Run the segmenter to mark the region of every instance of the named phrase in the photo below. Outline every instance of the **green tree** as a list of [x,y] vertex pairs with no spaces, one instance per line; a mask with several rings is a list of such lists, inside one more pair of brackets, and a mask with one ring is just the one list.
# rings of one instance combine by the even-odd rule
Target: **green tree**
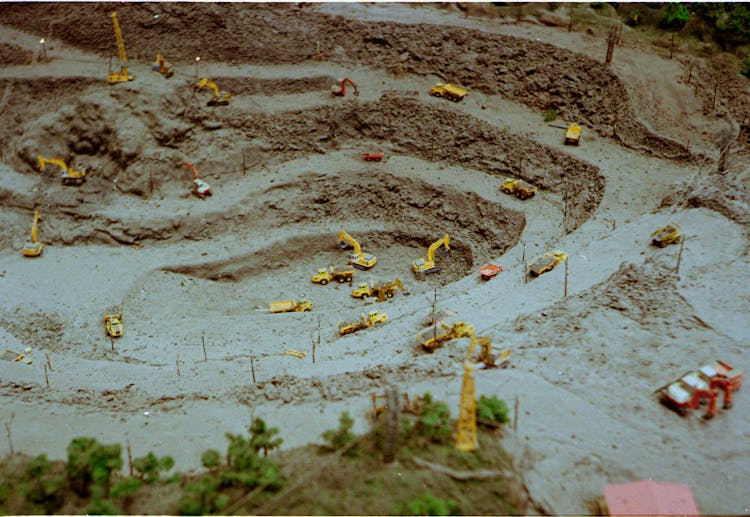
[[204,515],[222,511],[227,505],[229,501],[229,497],[225,494],[218,492],[221,482],[217,477],[210,475],[205,475],[196,483],[187,484],[186,491],[180,499],[178,504],[180,515]]
[[64,499],[65,477],[50,473],[52,466],[46,455],[40,455],[28,461],[25,468],[20,488],[21,492],[26,499],[34,504],[40,505],[44,508],[44,512],[48,514],[56,511],[62,506]]
[[134,459],[132,464],[134,469],[138,474],[138,478],[148,484],[161,480],[161,472],[167,473],[174,465],[174,459],[170,456],[165,456],[159,459],[153,452],[149,452],[146,456]]
[[255,418],[249,430],[251,437],[250,443],[257,453],[263,448],[264,456],[267,456],[268,451],[279,447],[284,441],[280,438],[274,438],[274,435],[279,434],[279,429],[275,427],[269,428],[263,419],[259,418]]
[[[338,450],[343,448],[356,439],[356,435],[351,430],[354,424],[354,421],[346,410],[340,416],[338,429],[323,431],[325,432],[321,435],[333,450]],[[347,455],[356,455],[355,451],[356,447],[354,447],[347,452]]]
[[452,433],[450,418],[450,412],[447,406],[443,402],[435,401],[430,393],[425,393],[422,407],[420,410],[418,421],[415,427],[418,434],[425,437],[430,441],[439,444],[444,444],[449,441]]
[[690,17],[690,13],[685,5],[678,3],[669,3],[665,10],[665,15],[659,25],[664,28],[675,28],[679,29],[685,26]]
[[489,397],[482,395],[477,403],[476,410],[477,419],[495,423],[505,423],[509,421],[509,409],[507,405],[503,400],[499,399],[495,396]]
[[92,494],[92,487],[98,489],[104,498],[108,498],[112,471],[118,470],[122,467],[121,448],[120,444],[106,445],[98,443],[96,439],[88,437],[80,437],[72,440],[67,449],[68,457],[67,472],[71,487],[75,492],[84,497]]

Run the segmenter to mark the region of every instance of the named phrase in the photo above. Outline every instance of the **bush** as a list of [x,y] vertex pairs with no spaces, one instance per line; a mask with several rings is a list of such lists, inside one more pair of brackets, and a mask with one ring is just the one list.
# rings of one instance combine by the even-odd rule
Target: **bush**
[[[339,421],[339,428],[336,430],[328,430],[324,432],[322,436],[333,450],[340,450],[356,439],[356,435],[350,431],[354,424],[354,420],[350,416],[348,412],[344,411],[341,415]],[[349,455],[354,455],[355,446],[346,453]]]
[[159,459],[153,452],[149,452],[146,456],[134,459],[132,464],[134,470],[138,473],[138,478],[148,484],[161,480],[160,472],[168,472],[174,465],[174,459],[169,456],[165,456]]
[[482,395],[477,403],[476,409],[477,419],[495,423],[505,423],[509,421],[509,409],[504,401],[495,396],[489,397]]
[[554,108],[550,108],[545,111],[543,115],[544,122],[549,122],[553,121],[557,118],[558,114],[558,110]]
[[180,499],[178,505],[180,515],[204,515],[222,511],[227,505],[229,501],[229,497],[225,494],[218,493],[217,491],[221,483],[219,479],[214,476],[208,475],[201,478],[198,483],[191,483],[186,487],[186,492]]
[[141,481],[133,477],[127,477],[119,480],[113,484],[110,493],[111,496],[116,498],[128,496],[137,491],[142,485]]
[[459,509],[456,503],[450,500],[445,501],[435,496],[429,492],[425,492],[420,497],[416,498],[409,502],[401,505],[395,513],[401,515],[433,515],[437,516],[460,515]]
[[213,449],[209,449],[202,454],[201,459],[202,464],[204,468],[212,469],[218,466],[221,460],[221,456],[219,452]]
[[111,474],[113,470],[118,470],[122,467],[121,448],[120,444],[108,445],[99,444],[96,439],[88,437],[80,437],[72,440],[67,449],[68,457],[67,471],[71,487],[75,492],[84,497],[92,493],[92,485],[102,489],[104,497],[108,497]]
[[426,437],[432,442],[439,444],[446,444],[450,439],[452,432],[450,421],[450,413],[446,405],[442,402],[434,401],[430,393],[425,393],[423,406],[420,410],[419,417],[416,427],[418,434]]
[[21,492],[26,499],[32,503],[41,505],[47,514],[53,513],[62,506],[64,499],[63,491],[66,485],[64,477],[48,474],[53,467],[45,455],[40,455],[27,462],[23,476],[23,482],[20,487]]
[[95,497],[91,503],[86,508],[84,513],[90,515],[122,515],[123,511],[114,503],[106,499]]
[[264,422],[258,418],[249,429],[251,436],[247,439],[240,435],[226,434],[229,444],[227,451],[227,468],[219,476],[221,486],[232,486],[252,488],[259,486],[265,486],[270,490],[278,490],[283,484],[279,466],[258,454],[261,449],[277,447],[281,443],[280,439],[273,440],[269,438],[279,431],[275,428],[267,429]]
[[640,25],[642,19],[641,12],[637,9],[628,13],[627,18],[625,22],[628,26],[634,27]]
[[665,15],[659,25],[664,28],[675,28],[680,29],[685,26],[690,17],[690,13],[686,7],[679,3],[669,3],[665,10]]

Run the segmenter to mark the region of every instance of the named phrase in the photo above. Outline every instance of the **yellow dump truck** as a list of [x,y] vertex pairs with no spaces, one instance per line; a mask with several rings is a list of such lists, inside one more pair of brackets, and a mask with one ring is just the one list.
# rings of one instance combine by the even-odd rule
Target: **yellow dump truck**
[[328,268],[320,268],[317,273],[310,278],[313,283],[317,283],[324,285],[334,280],[340,283],[351,282],[355,273],[353,269],[343,270],[336,270],[333,265]]
[[307,312],[311,311],[313,306],[311,302],[305,301],[286,300],[284,301],[270,302],[269,307],[269,313],[294,312]]
[[457,102],[461,101],[467,94],[467,90],[461,88],[450,84],[441,83],[437,83],[434,87],[430,89],[429,93],[431,96],[444,97],[452,101]]
[[533,197],[537,188],[519,179],[511,178],[507,178],[500,186],[500,191],[510,195],[514,195],[518,198],[524,200]]
[[581,127],[575,123],[571,123],[568,128],[565,135],[565,139],[564,143],[567,145],[578,145],[580,141],[581,135]]

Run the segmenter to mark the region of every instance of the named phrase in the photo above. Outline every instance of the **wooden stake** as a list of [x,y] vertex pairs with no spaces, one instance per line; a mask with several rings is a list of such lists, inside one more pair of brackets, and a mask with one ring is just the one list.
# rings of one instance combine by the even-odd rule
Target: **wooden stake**
[[129,474],[132,478],[133,474],[132,455],[130,442],[129,443],[129,438],[126,443],[127,453],[128,462]]
[[673,57],[674,43],[675,37],[675,33],[672,33],[670,48],[670,52],[669,59],[671,60]]
[[44,366],[44,370],[46,387],[49,388],[49,383],[47,366],[46,364],[42,366]]
[[207,356],[205,342],[205,336],[202,335],[202,345],[204,356],[204,362],[208,363],[207,362]]
[[110,335],[111,345],[111,350],[114,351],[114,337],[111,333]]
[[177,374],[179,378],[181,376],[180,372],[179,361],[179,355],[177,352],[176,357],[176,364]]
[[568,265],[569,259],[565,259],[565,271],[564,292],[564,297],[567,297],[568,287]]
[[687,80],[687,84],[690,85],[692,75],[692,71],[694,60],[691,60],[689,64],[689,71]]
[[568,194],[567,185],[565,188],[564,195],[563,218],[564,234],[566,234],[567,236],[568,230],[567,218],[568,210]]
[[316,58],[318,61],[322,61],[322,58],[320,50],[320,40],[316,41]]
[[613,51],[617,38],[617,26],[612,26],[609,31],[607,41],[607,49],[605,61],[605,64],[610,64],[612,60],[613,55]]
[[522,258],[522,262],[525,263],[526,261],[526,245],[527,245],[526,241],[523,241],[523,247]]
[[520,2],[517,7],[517,22],[520,22],[522,18],[522,5]]
[[243,150],[242,155],[242,175],[245,176],[246,172],[246,164],[244,152]]
[[399,60],[397,64],[397,68],[396,75],[397,78],[401,78],[403,74],[403,68],[402,63],[400,57]]
[[528,268],[528,264],[525,260],[524,263],[524,284],[527,284],[529,275]]
[[569,18],[569,23],[567,29],[568,32],[571,32],[573,27],[573,9],[572,6],[570,11]]
[[677,260],[676,269],[676,273],[679,274],[679,271],[681,262],[681,258],[685,241],[685,236],[683,235],[680,243],[680,247]]
[[518,421],[519,405],[519,400],[518,395],[515,396],[514,411],[514,417],[513,424],[514,432],[518,431],[517,430]]
[[12,440],[11,425],[14,415],[11,415],[11,423],[7,422],[4,422],[4,426],[6,430],[6,434],[8,439],[10,455],[13,455],[14,453],[13,445]]
[[50,357],[48,353],[45,353],[46,363],[47,361],[47,366],[48,366],[50,371],[54,370],[53,369],[51,365],[51,362]]
[[251,355],[250,358],[251,362],[251,366],[252,378],[254,384],[256,384],[256,379],[254,365],[254,356]]
[[623,26],[623,22],[621,20],[618,34],[617,43],[615,44],[620,45],[621,43],[621,39]]
[[715,103],[717,95],[718,85],[719,81],[717,75],[714,76],[715,82],[712,103],[712,108],[710,109],[714,110],[715,108]]
[[153,187],[154,189],[153,178],[152,170],[150,167],[149,169],[149,194],[153,194]]
[[433,330],[433,337],[436,342],[437,315],[436,314],[437,290],[437,287],[435,287],[434,290],[434,295],[432,307]]

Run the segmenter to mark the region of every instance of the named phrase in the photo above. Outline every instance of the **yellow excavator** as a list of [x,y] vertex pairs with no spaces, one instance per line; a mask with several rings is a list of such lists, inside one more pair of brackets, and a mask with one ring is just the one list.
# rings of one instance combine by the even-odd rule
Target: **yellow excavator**
[[163,55],[157,54],[155,62],[152,65],[152,70],[161,73],[165,78],[169,78],[173,76],[174,72],[174,68],[172,64],[165,61]]
[[22,254],[27,257],[36,257],[42,254],[44,244],[38,240],[38,222],[40,218],[40,214],[38,210],[35,210],[31,231],[31,236],[30,241],[28,241],[22,249]]
[[428,248],[427,257],[424,259],[419,259],[413,262],[412,267],[413,271],[419,276],[422,277],[427,274],[436,273],[442,269],[434,263],[434,255],[438,248],[444,246],[447,252],[450,250],[449,243],[449,236],[446,234],[443,238],[435,242]]
[[221,105],[227,105],[231,97],[231,94],[226,92],[220,92],[218,86],[213,82],[207,78],[202,78],[195,86],[195,91],[205,87],[209,88],[212,92],[212,97],[207,103],[208,106]]
[[117,18],[117,11],[110,13],[112,19],[117,42],[120,62],[120,68],[119,72],[110,70],[108,74],[108,83],[112,84],[120,82],[131,81],[135,79],[135,77],[130,75],[128,71],[127,60],[123,38]]
[[[505,349],[498,354],[492,354],[492,344],[490,338],[485,336],[472,336],[466,358],[467,357],[484,364],[486,368],[495,368],[509,361],[511,354],[511,349]],[[480,348],[480,353],[475,356],[475,351],[477,344]]]
[[40,171],[44,173],[47,163],[56,165],[62,169],[63,173],[62,172],[61,183],[64,185],[80,185],[86,180],[86,171],[76,171],[68,167],[62,159],[56,158],[45,158],[38,154],[38,162],[40,167]]
[[408,296],[409,292],[404,286],[400,279],[397,276],[393,281],[389,282],[374,281],[369,283],[365,282],[362,283],[352,291],[351,296],[355,298],[359,298],[365,300],[369,297],[375,297],[379,303],[380,302],[384,301],[388,298],[392,298],[397,288],[404,294]]
[[360,269],[371,269],[377,262],[377,258],[373,255],[367,253],[363,253],[358,242],[342,229],[339,235],[338,240],[339,245],[344,249],[350,246],[354,248],[353,252],[350,256],[349,261],[350,264]]

